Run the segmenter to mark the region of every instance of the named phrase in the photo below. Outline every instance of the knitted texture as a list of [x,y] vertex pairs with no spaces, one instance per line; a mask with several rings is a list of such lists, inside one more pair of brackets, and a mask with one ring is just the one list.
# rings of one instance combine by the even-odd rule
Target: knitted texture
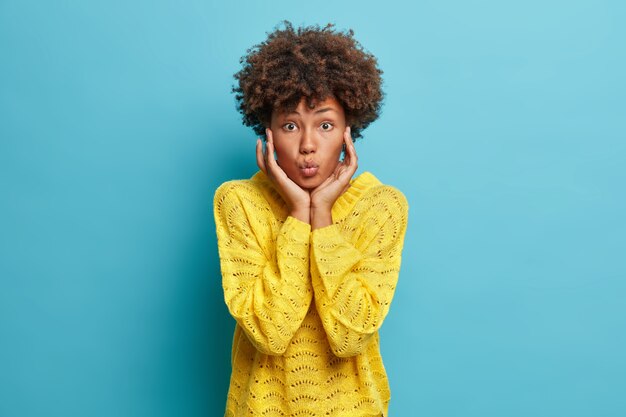
[[351,185],[336,201],[331,211],[333,224],[313,230],[309,224],[292,217],[280,195],[261,170],[249,179],[228,181],[219,186],[214,195],[214,212],[225,304],[236,322],[232,347],[232,370],[225,411],[225,417],[256,416],[386,416],[391,393],[380,351],[378,331],[388,313],[399,275],[401,256],[408,217],[408,201],[398,189],[381,183],[371,172],[364,172],[351,181]]

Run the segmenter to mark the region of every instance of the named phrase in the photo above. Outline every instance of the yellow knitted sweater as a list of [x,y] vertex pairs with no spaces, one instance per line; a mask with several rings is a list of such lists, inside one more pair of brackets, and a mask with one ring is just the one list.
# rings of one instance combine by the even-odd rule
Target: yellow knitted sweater
[[313,230],[309,224],[288,215],[287,206],[264,173],[258,170],[250,179],[228,181],[219,186],[214,195],[214,213],[225,303],[236,322],[232,347],[232,371],[225,412],[226,417],[255,416],[387,416],[390,388],[380,352],[378,331],[388,313],[399,275],[401,256],[408,217],[408,201],[398,189],[381,183],[371,172],[364,172],[352,179],[350,187],[337,199],[331,211],[333,224]]

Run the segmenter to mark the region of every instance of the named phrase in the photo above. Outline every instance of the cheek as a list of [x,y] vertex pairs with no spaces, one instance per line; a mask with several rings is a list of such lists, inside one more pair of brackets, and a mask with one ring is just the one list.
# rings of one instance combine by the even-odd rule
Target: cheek
[[338,160],[340,158],[343,144],[343,140],[342,142],[338,143],[336,147],[334,149],[334,154]]
[[293,159],[290,155],[289,151],[282,148],[278,148],[274,150],[276,151],[276,157],[278,161],[283,163],[281,164],[285,165],[287,164]]

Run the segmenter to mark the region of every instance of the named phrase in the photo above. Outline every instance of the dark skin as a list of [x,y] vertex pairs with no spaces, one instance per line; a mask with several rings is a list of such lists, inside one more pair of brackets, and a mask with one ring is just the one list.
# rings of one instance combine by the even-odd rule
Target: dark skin
[[[350,127],[346,125],[343,111],[335,100],[329,99],[315,108],[334,108],[332,117],[328,123],[324,122],[315,113],[304,106],[298,107],[301,117],[293,119],[293,123],[276,115],[275,128],[279,128],[278,124],[286,122],[290,129],[281,131],[275,148],[274,133],[268,126],[267,130],[267,142],[264,150],[260,139],[257,140],[256,153],[258,166],[272,182],[287,204],[290,215],[310,225],[313,230],[333,224],[331,210],[338,197],[349,188],[351,180],[358,167],[358,160],[350,132]],[[301,158],[308,160],[313,157],[321,161],[319,171],[323,174],[310,178],[302,177],[293,163]],[[339,157],[342,143],[345,147],[345,157],[340,162]],[[280,163],[273,157],[275,150],[281,159]],[[285,172],[290,171],[292,178]]]

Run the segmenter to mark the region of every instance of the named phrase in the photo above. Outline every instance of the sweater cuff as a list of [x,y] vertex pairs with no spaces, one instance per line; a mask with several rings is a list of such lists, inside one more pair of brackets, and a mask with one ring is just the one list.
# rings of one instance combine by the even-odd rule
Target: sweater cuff
[[292,242],[303,243],[309,243],[310,239],[311,225],[296,218],[290,215],[288,215],[283,225],[283,227]]
[[343,239],[339,231],[339,225],[336,223],[334,223],[329,225],[316,229],[311,232],[311,241],[330,241],[335,240],[338,238]]
[[[311,245],[314,257],[323,264],[330,264],[334,263],[341,264],[340,268],[337,272],[341,274],[346,273],[349,269],[363,258],[363,254],[351,243],[342,234],[339,225],[335,223],[321,228],[316,229],[311,232]],[[327,273],[326,268],[322,267],[320,272]]]

